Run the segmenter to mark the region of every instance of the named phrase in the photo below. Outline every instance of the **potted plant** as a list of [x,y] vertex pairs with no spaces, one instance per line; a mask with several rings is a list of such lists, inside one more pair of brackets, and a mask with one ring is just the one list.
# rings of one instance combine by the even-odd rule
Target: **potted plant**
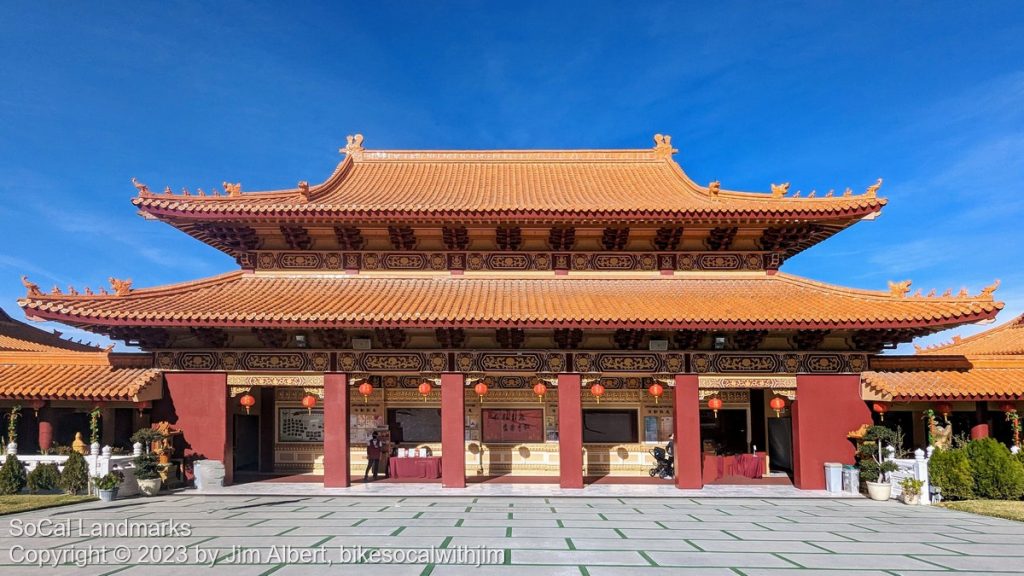
[[133,459],[134,473],[140,492],[145,496],[154,496],[160,491],[162,483],[162,479],[160,475],[160,469],[155,455],[147,451],[145,451]]
[[119,471],[113,470],[103,476],[94,478],[93,481],[100,499],[105,502],[109,502],[115,500],[118,492],[118,487],[123,480],[123,474]]
[[869,497],[874,500],[883,501],[890,499],[892,486],[887,475],[900,469],[896,463],[883,457],[883,443],[899,447],[902,434],[899,430],[894,431],[882,426],[871,426],[864,434],[862,442],[858,445],[857,452],[858,465],[860,469],[860,478],[865,481]]
[[141,493],[146,496],[153,496],[159,492],[162,484],[161,467],[157,461],[157,457],[151,450],[154,443],[163,439],[163,434],[151,428],[144,428],[137,431],[131,438],[132,442],[142,444],[142,453],[133,459],[134,473]]
[[900,485],[902,490],[901,499],[905,504],[912,505],[918,505],[923,487],[924,483],[922,480],[910,477],[906,477],[900,480]]

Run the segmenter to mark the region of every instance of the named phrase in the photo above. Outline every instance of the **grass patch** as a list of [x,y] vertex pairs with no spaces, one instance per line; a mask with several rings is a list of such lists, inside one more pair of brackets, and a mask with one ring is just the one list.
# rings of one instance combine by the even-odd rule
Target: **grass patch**
[[990,500],[967,500],[963,501],[938,502],[937,506],[943,507],[949,509],[1005,519],[1024,522],[1024,501]]
[[94,496],[71,495],[61,494],[37,495],[24,494],[17,495],[0,496],[0,515],[11,514],[90,501],[95,500]]

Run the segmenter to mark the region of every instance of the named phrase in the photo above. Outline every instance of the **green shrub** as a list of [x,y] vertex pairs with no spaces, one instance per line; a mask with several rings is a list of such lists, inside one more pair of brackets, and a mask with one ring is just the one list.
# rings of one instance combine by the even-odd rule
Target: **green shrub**
[[903,435],[900,429],[892,430],[883,426],[874,425],[868,428],[861,442],[858,446],[856,455],[858,466],[860,470],[860,480],[868,482],[884,482],[890,473],[899,469],[896,463],[885,459],[887,454],[883,446],[892,446],[899,450],[902,444]]
[[0,470],[0,495],[11,495],[20,493],[26,485],[27,480],[24,466],[16,456],[12,454],[8,454]]
[[965,448],[936,449],[928,462],[930,484],[941,488],[941,495],[944,500],[962,500],[974,498],[974,477],[970,461]]
[[27,476],[27,486],[30,492],[35,493],[54,490],[58,487],[60,480],[60,473],[56,464],[52,463],[39,463]]
[[160,466],[158,465],[156,456],[150,452],[144,452],[140,455],[136,456],[133,460],[135,478],[138,480],[148,480],[160,478]]
[[977,497],[989,499],[1018,500],[1024,495],[1024,465],[1014,457],[1005,445],[992,438],[984,438],[968,443],[967,452],[974,475],[975,493]]
[[88,487],[89,477],[89,472],[88,465],[84,457],[79,452],[72,452],[69,456],[60,477],[59,487],[67,493],[72,495],[82,493]]

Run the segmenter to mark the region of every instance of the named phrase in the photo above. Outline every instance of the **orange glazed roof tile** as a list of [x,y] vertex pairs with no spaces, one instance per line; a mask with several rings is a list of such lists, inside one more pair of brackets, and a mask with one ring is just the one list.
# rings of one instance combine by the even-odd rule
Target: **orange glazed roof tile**
[[871,364],[876,370],[862,374],[862,380],[866,388],[880,395],[897,399],[955,399],[1024,398],[1024,315],[997,327],[967,338],[955,339],[953,343],[920,349],[915,356],[875,357]]
[[140,194],[133,201],[143,214],[158,218],[219,219],[246,218],[407,218],[526,218],[565,217],[669,219],[830,219],[853,220],[879,212],[887,201],[876,196],[880,181],[863,194],[796,198],[785,196],[789,185],[773,186],[773,194],[726,191],[716,182],[702,187],[691,180],[673,159],[669,137],[656,136],[657,147],[644,150],[556,150],[433,151],[363,150],[360,136],[345,149],[346,158],[323,184],[278,191],[242,193],[239,184],[225,184],[226,196],[155,193],[136,181]]
[[945,355],[958,354],[970,356],[1007,355],[1024,355],[1024,314],[1002,325],[966,338],[954,337],[952,342],[946,344],[917,349],[918,353],[924,355],[931,355],[938,354]]
[[14,320],[0,309],[0,399],[23,399],[109,401],[139,401],[156,399],[162,395],[160,371],[141,367],[150,363],[149,355],[119,355],[63,340],[58,336]]
[[120,296],[34,294],[19,301],[28,316],[56,320],[74,325],[97,327],[121,326],[331,326],[407,327],[430,326],[498,327],[511,325],[728,329],[765,328],[915,328],[938,329],[993,317],[1003,304],[993,300],[991,293],[973,297],[928,298],[836,287],[785,274],[731,273],[677,277],[575,277],[519,278],[503,276],[378,276],[370,275],[258,274],[235,272],[179,285],[133,290]]

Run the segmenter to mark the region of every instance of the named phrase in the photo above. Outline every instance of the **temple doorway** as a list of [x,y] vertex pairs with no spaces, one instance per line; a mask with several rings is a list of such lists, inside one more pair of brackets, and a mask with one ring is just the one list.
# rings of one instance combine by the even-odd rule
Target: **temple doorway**
[[773,399],[778,404],[780,396],[768,389],[752,388],[748,389],[703,390],[700,414],[700,438],[702,454],[702,477],[704,485],[725,484],[791,484],[793,471],[792,424],[786,408],[776,411],[772,404]]

